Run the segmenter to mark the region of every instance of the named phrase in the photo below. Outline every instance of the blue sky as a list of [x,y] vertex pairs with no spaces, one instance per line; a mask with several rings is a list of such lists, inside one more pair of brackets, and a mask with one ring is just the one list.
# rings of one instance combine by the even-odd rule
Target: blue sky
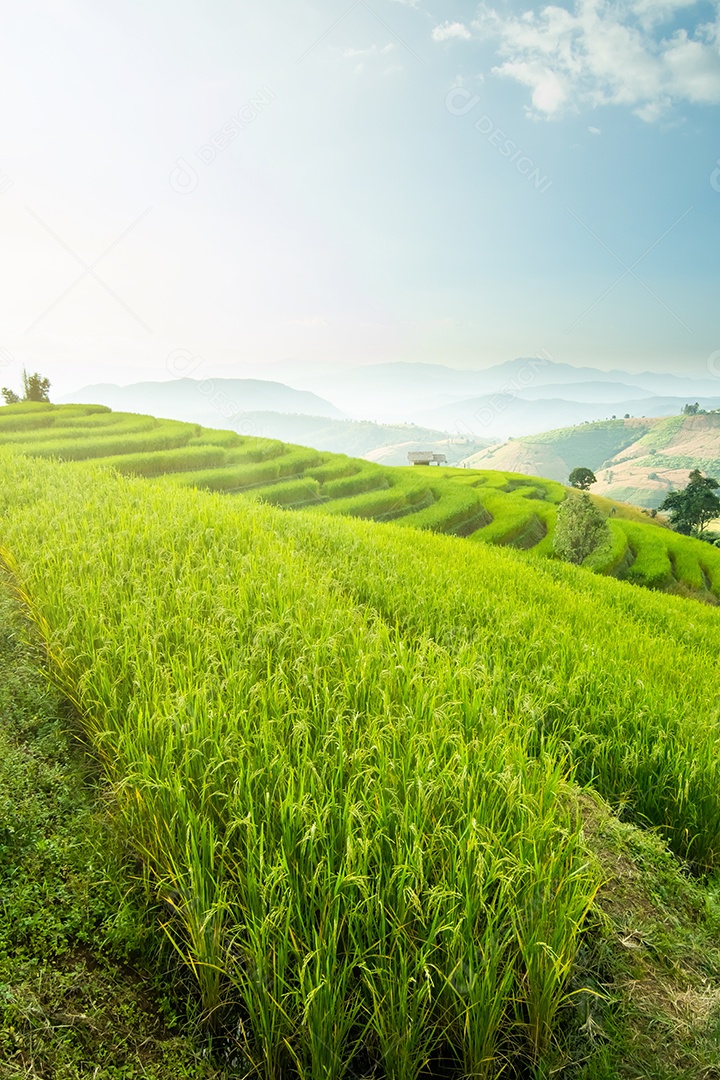
[[168,377],[167,356],[179,348],[203,356],[208,376],[291,358],[335,364],[415,360],[478,368],[542,350],[559,361],[633,370],[651,368],[707,376],[707,357],[720,349],[717,311],[720,198],[720,5],[673,0],[486,5],[408,0],[257,2],[90,3],[73,0],[10,2],[0,49],[0,89],[7,107],[0,151],[0,224],[3,230],[0,381],[12,382],[23,364],[46,371],[63,392],[88,382]]

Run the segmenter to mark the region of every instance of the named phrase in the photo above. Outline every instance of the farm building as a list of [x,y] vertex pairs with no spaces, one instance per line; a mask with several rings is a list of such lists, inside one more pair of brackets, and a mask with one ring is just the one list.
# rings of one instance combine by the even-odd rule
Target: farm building
[[429,451],[412,451],[408,453],[408,460],[410,464],[417,465],[446,464],[446,455]]

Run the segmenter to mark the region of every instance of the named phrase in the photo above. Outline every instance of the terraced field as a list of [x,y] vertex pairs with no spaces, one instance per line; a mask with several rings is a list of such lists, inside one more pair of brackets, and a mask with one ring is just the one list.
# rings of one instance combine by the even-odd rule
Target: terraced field
[[626,500],[640,507],[657,508],[670,491],[680,490],[685,486],[689,472],[697,468],[711,476],[720,476],[720,412],[655,418],[633,418],[599,421],[514,439],[480,451],[465,462],[474,467],[507,469],[564,480],[578,463],[595,471],[598,482],[593,490],[615,500]]
[[[113,413],[104,406],[23,404],[0,408],[0,444],[29,455],[64,461],[91,461],[119,471],[176,485],[227,493],[288,508],[333,515],[346,515],[470,538],[472,542],[515,547],[542,558],[551,555],[555,511],[568,492],[563,484],[510,472],[468,469],[389,467],[305,447],[136,414]],[[720,549],[673,533],[630,506],[600,498],[595,501],[611,519],[612,544],[586,561],[590,569],[653,588],[679,592],[715,602],[720,596]]]
[[[260,502],[122,475],[88,461],[61,464],[0,449],[0,566],[42,639],[52,674],[107,779],[106,799],[145,893],[158,938],[167,937],[170,963],[185,966],[188,989],[238,1064],[231,1076],[268,1080],[536,1078],[698,1078],[712,1075],[712,1033],[720,997],[720,958],[705,942],[694,975],[664,968],[661,981],[673,1001],[691,992],[708,1004],[663,1043],[678,1068],[658,1071],[658,1020],[648,1017],[649,1050],[639,1066],[598,1030],[613,1031],[613,1000],[626,991],[613,985],[596,890],[607,876],[587,844],[603,798],[639,827],[649,826],[701,876],[720,868],[720,763],[717,756],[718,699],[714,665],[720,642],[717,611],[509,549],[385,525],[312,511],[288,513]],[[550,520],[553,504],[531,484],[505,491],[467,475],[455,493],[482,492],[497,523],[505,500],[536,508],[531,522],[510,512],[496,539],[525,544]],[[710,917],[710,890],[682,917],[698,928]],[[345,493],[338,503],[391,490]],[[668,935],[664,926],[653,950],[662,955]],[[638,934],[634,921],[615,936]]]

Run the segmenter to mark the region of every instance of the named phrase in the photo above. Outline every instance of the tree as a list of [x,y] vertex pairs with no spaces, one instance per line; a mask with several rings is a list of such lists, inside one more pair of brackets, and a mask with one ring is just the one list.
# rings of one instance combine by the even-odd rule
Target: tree
[[720,499],[715,493],[720,484],[716,479],[703,476],[699,469],[695,469],[689,475],[689,483],[683,491],[670,493],[659,507],[660,511],[669,511],[671,526],[681,534],[701,536],[709,522],[720,516]]
[[594,473],[588,467],[578,467],[573,469],[569,476],[569,482],[572,487],[587,491],[591,485],[596,483],[597,479]]
[[50,380],[42,376],[36,372],[28,376],[27,372],[23,370],[22,378],[24,391],[24,396],[23,400],[37,402],[49,402],[49,396]]
[[49,402],[50,380],[36,372],[29,376],[23,368],[22,377],[24,395],[21,399],[13,390],[3,387],[0,391],[6,404],[14,404],[21,401],[38,402]]
[[688,415],[686,416],[696,415],[699,413],[700,409],[699,403],[695,401],[694,405],[689,403],[684,406],[682,410],[682,415]]
[[588,556],[611,539],[610,529],[606,519],[596,507],[587,493],[571,495],[562,502],[558,508],[553,543],[554,553],[563,560],[578,565]]

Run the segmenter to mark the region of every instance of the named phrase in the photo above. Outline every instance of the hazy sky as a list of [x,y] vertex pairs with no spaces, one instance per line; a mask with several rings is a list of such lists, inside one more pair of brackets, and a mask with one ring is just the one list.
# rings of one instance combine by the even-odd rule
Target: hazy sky
[[398,0],[259,0],[251,2],[7,0],[0,49],[3,128],[0,143],[0,219],[3,231],[0,383],[16,382],[21,365],[47,372],[59,393],[93,382],[169,377],[167,355],[181,348],[204,358],[203,374],[231,374],[236,364],[295,359],[336,363],[423,360],[477,368],[543,349],[559,361],[707,375],[707,356],[720,349],[718,317],[720,180],[720,3],[579,0],[561,6]]

